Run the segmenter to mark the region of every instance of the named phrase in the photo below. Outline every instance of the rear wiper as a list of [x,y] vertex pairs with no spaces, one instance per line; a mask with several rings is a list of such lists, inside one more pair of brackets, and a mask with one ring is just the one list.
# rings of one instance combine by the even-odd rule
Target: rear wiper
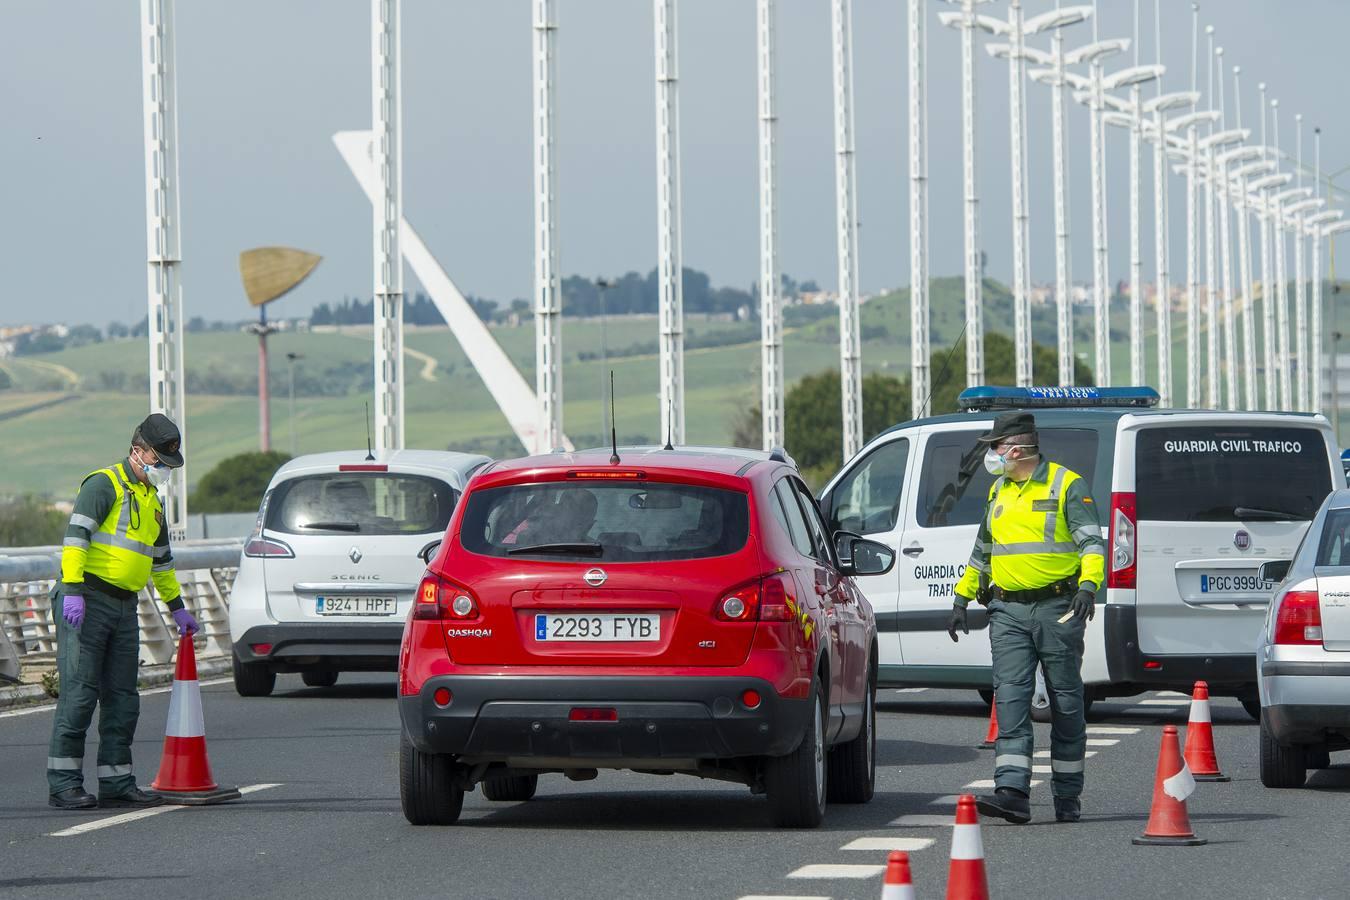
[[360,524],[353,522],[314,522],[301,525],[302,528],[325,530],[345,531],[354,532],[360,531]]
[[1241,520],[1254,519],[1285,520],[1299,518],[1299,514],[1291,512],[1238,506],[1233,511],[1234,516]]
[[549,554],[602,556],[604,547],[598,542],[559,542],[511,548],[507,551],[508,555],[532,554]]

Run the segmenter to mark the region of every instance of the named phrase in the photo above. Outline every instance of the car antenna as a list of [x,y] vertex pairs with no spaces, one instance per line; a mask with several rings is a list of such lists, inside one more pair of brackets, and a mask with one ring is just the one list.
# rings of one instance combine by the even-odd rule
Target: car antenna
[[375,457],[373,453],[372,436],[371,424],[370,420],[369,401],[365,402],[365,412],[367,435],[367,442],[368,452],[366,458],[367,461],[374,461]]
[[965,333],[969,323],[966,321],[957,337],[950,348],[938,377],[935,381],[930,382],[930,387],[928,395],[919,410],[912,410],[912,418],[917,419],[931,414],[930,402],[938,384],[944,379],[951,360]]
[[612,454],[610,460],[610,465],[618,465],[621,461],[618,453],[617,444],[617,434],[615,418],[614,379],[614,373],[611,368],[610,375],[610,404],[611,406],[610,415],[612,450]]
[[667,440],[663,449],[667,451],[674,451],[673,442],[673,432],[675,413],[673,402],[670,409],[670,413],[668,421]]

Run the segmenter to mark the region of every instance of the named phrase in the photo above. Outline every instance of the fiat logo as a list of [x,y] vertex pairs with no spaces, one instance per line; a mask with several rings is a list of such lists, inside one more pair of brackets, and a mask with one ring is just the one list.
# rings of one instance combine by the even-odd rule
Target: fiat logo
[[585,573],[583,578],[586,583],[594,587],[598,587],[604,584],[607,579],[607,574],[601,568],[592,568]]
[[363,557],[362,553],[357,546],[353,546],[349,551],[347,555],[353,564],[358,564]]
[[1237,530],[1233,541],[1236,548],[1242,551],[1249,549],[1251,542],[1251,537],[1249,533],[1244,530]]

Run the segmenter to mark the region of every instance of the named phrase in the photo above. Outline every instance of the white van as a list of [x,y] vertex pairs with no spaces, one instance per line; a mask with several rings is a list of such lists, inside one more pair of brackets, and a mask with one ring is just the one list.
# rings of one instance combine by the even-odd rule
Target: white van
[[972,636],[953,644],[946,632],[954,590],[971,553],[992,480],[981,464],[985,447],[975,443],[997,414],[1013,409],[1031,410],[1036,417],[1043,456],[1086,477],[1099,508],[1108,550],[1106,590],[1098,593],[1099,613],[1088,628],[1083,673],[1090,700],[1158,689],[1188,690],[1201,678],[1217,693],[1239,697],[1252,715],[1259,714],[1254,649],[1274,586],[1256,577],[1261,562],[1290,558],[1324,499],[1344,478],[1330,425],[1322,415],[1155,409],[1157,393],[1147,388],[980,388],[962,392],[962,413],[905,422],[878,435],[835,476],[820,496],[821,508],[833,529],[855,532],[891,545],[902,555],[891,574],[858,578],[876,613],[881,645],[881,685],[970,687],[988,694],[991,686],[990,645],[973,634],[988,627],[984,610],[972,603],[969,619]]

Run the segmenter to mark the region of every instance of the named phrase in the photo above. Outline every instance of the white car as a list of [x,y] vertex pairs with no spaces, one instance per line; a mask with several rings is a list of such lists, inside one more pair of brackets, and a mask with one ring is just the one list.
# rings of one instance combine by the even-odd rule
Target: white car
[[472,474],[491,461],[487,457],[454,452],[403,450],[373,455],[365,451],[343,451],[301,456],[277,470],[262,501],[255,530],[246,543],[232,593],[229,615],[235,688],[241,696],[266,696],[274,689],[277,673],[300,673],[306,685],[320,687],[335,685],[340,671],[396,671],[402,628],[424,569],[426,554],[441,541],[455,505]]
[[[872,439],[832,480],[819,498],[829,526],[886,543],[902,555],[892,573],[856,579],[875,611],[880,639],[880,684],[967,687],[990,694],[991,664],[989,643],[972,635],[953,645],[946,632],[954,588],[970,556],[992,479],[981,464],[985,447],[975,442],[999,412],[1021,408],[1035,413],[1043,456],[1080,474],[1090,486],[1108,544],[1107,583],[1097,594],[1098,614],[1087,630],[1083,674],[1089,700],[1159,689],[1189,690],[1202,678],[1214,693],[1238,697],[1253,718],[1259,715],[1254,647],[1274,585],[1257,577],[1261,563],[1291,557],[1322,502],[1344,476],[1326,417],[1307,414],[1155,409],[1157,393],[1147,388],[978,388],[961,394],[967,412],[901,423]],[[972,604],[969,616],[971,632],[988,627],[984,610]]]

